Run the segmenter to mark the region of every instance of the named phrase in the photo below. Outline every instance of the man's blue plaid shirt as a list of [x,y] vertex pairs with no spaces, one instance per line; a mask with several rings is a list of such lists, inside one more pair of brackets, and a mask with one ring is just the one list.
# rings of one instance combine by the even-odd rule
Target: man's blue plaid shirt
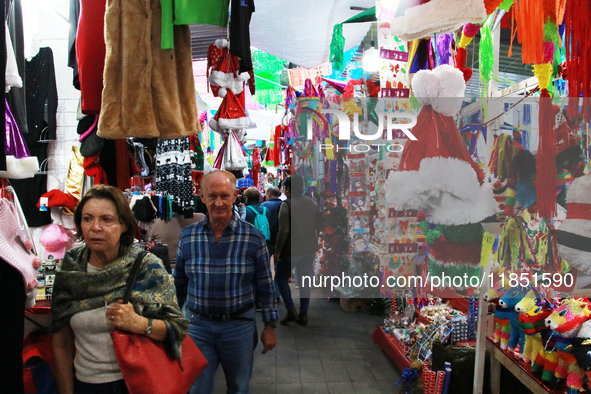
[[229,225],[224,229],[219,246],[209,223],[209,214],[203,220],[185,228],[180,234],[174,275],[179,305],[182,307],[186,301],[186,306],[195,312],[214,315],[229,315],[249,304],[254,304],[256,292],[262,306],[263,322],[278,321],[278,314],[275,303],[276,299],[270,267],[270,259],[263,233],[248,223],[242,220],[234,213]]

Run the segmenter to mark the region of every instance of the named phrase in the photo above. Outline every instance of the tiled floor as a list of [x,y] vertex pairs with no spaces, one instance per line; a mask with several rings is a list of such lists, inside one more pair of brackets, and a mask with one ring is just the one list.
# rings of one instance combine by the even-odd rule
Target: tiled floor
[[[371,333],[383,322],[382,318],[366,313],[348,313],[343,310],[338,301],[328,301],[324,298],[312,298],[309,312],[309,324],[305,328],[293,323],[287,326],[279,326],[276,330],[278,344],[274,350],[266,354],[261,354],[262,346],[260,342],[255,351],[254,369],[251,384],[251,394],[321,393],[341,394],[354,393],[372,394],[377,393],[399,393],[396,384],[400,379],[400,373],[377,346],[372,343]],[[224,376],[221,366],[217,371],[214,391],[221,394],[226,392]],[[285,316],[285,308],[283,302],[279,306],[280,318]],[[263,327],[262,321],[258,321],[259,334]]]

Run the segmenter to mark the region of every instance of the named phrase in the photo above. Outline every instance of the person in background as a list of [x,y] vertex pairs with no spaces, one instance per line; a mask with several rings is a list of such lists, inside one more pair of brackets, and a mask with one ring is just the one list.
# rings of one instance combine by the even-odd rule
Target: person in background
[[[269,222],[270,226],[270,239],[267,243],[267,247],[271,256],[273,256],[275,252],[275,248],[279,227],[278,219],[279,211],[282,202],[280,199],[281,192],[276,188],[271,186],[266,189],[266,201],[261,205],[266,208],[270,213],[271,217]],[[278,303],[280,300],[280,293],[277,285],[277,281],[275,281],[275,289]],[[275,273],[277,269],[277,263],[273,257]]]
[[181,232],[185,227],[201,220],[206,216],[202,213],[194,213],[192,218],[187,219],[176,213],[172,213],[172,219],[166,220],[156,219],[153,226],[148,230],[147,234],[148,238],[159,241],[167,245],[169,260],[172,269],[174,269],[179,237]]
[[[261,197],[261,195],[258,189],[254,187],[248,187],[244,192],[245,202],[245,206],[246,214],[244,220],[254,226],[255,222],[256,215],[255,211],[262,215],[265,215],[270,225],[271,221],[271,214],[268,209],[264,209],[259,202]],[[257,298],[255,301],[255,306],[257,311],[261,311],[261,307],[260,303]],[[267,241],[267,248],[268,248],[270,240]]]
[[265,327],[261,335],[265,353],[274,348],[277,342],[275,334],[278,318],[268,253],[264,236],[259,230],[240,219],[231,206],[238,195],[235,176],[226,171],[217,170],[205,175],[202,180],[200,194],[208,209],[205,219],[185,228],[181,233],[174,274],[178,298],[186,317],[190,321],[189,334],[208,361],[208,365],[191,388],[189,394],[212,393],[215,373],[221,362],[224,371],[228,393],[248,393],[253,369],[253,356],[257,341],[254,304],[256,295],[260,299]]
[[[303,196],[304,190],[304,182],[301,176],[295,175],[286,179],[283,184],[287,198],[281,205],[278,218],[279,224],[278,235],[274,257],[277,262],[276,279],[287,310],[287,316],[279,322],[284,325],[294,322],[305,327],[308,322],[308,312],[311,290],[309,286],[304,286],[303,275],[311,278],[315,275],[313,266],[318,246],[318,239],[316,231],[318,218],[318,206],[311,198]],[[289,279],[293,268],[296,268],[297,282],[300,287],[300,313],[298,314],[291,296],[291,291],[289,285]],[[295,217],[291,215],[292,211],[297,213]]]
[[236,198],[236,199],[233,206],[233,210],[239,215],[240,219],[245,220],[246,215],[246,211],[245,204],[246,200],[244,196],[240,195]]
[[128,304],[122,304],[121,300],[131,268],[142,249],[132,244],[136,227],[136,221],[124,195],[119,189],[111,186],[98,185],[91,188],[81,200],[75,211],[74,220],[78,237],[86,243],[68,251],[64,257],[61,270],[56,273],[51,309],[52,319],[50,330],[53,334],[54,374],[60,394],[120,394],[128,392],[116,358],[110,332],[114,329],[145,335],[156,341],[162,341],[172,350],[172,354],[179,358],[182,341],[187,333],[188,323],[184,318],[178,305],[173,277],[167,273],[160,259],[151,253],[145,256]]

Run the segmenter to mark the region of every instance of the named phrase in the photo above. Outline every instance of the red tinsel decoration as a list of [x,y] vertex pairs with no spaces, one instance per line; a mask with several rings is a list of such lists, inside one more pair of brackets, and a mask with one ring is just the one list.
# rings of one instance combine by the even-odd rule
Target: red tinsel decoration
[[591,15],[591,3],[587,0],[570,0],[566,2],[564,19],[565,29],[565,38],[566,66],[568,71],[569,104],[567,112],[569,120],[571,121],[577,117],[579,102],[579,97],[585,97],[583,105],[583,109],[586,122],[590,122],[589,105],[589,97],[591,97],[591,74],[589,70],[591,66],[591,48],[589,45],[591,38],[591,26],[589,23],[589,15]]
[[556,161],[556,141],[554,129],[555,120],[552,105],[552,101],[546,88],[541,91],[540,103],[539,124],[539,142],[537,158],[537,208],[539,215],[547,220],[553,218],[556,214],[556,178],[557,174]]
[[481,255],[481,249],[482,245],[480,242],[463,244],[450,243],[444,236],[440,236],[430,247],[429,252],[432,258],[435,260],[446,263],[461,263],[473,265],[477,265],[480,263]]
[[466,83],[469,81],[472,75],[473,71],[470,67],[465,67],[467,53],[465,48],[459,48],[457,49],[456,60],[456,68],[463,72],[464,76],[464,79]]

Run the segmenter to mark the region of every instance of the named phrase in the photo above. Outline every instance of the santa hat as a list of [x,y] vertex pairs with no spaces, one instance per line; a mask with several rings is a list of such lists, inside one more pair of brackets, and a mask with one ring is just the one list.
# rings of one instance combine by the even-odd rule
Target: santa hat
[[395,206],[398,210],[415,209],[430,215],[429,221],[438,224],[454,225],[476,223],[496,213],[494,196],[490,184],[484,182],[484,175],[478,166],[472,159],[462,139],[452,116],[460,110],[465,86],[462,72],[448,65],[442,65],[431,71],[424,70],[417,73],[412,82],[413,91],[418,100],[424,105],[413,128],[413,134],[417,137],[416,141],[410,140],[406,143],[398,169],[388,175],[386,199],[388,203]]
[[591,189],[591,173],[573,181],[568,190],[567,197],[567,214],[566,218],[560,226],[558,233],[558,250],[561,257],[581,271],[591,275],[591,198],[589,192]]
[[487,15],[485,6],[483,0],[423,0],[421,1],[402,1],[400,2],[395,16],[390,23],[391,27],[390,30],[392,35],[404,41],[409,41],[418,39],[432,35],[434,33],[439,34],[451,32],[456,30],[465,24],[470,23],[481,23],[486,19]]
[[[240,94],[244,88],[244,84],[250,77],[248,72],[239,73],[239,60],[237,56],[231,54],[227,49],[229,45],[228,40],[220,39],[215,41],[215,46],[222,49],[222,52],[216,65],[211,73],[207,78],[209,83],[229,90],[232,90],[234,94]],[[223,97],[220,92],[218,96]]]
[[[54,189],[42,195],[41,198],[47,198],[48,200],[47,207],[63,207],[67,208],[71,211],[74,211],[79,201],[74,197],[70,194],[57,189]],[[41,199],[37,202],[37,206],[39,209]]]
[[242,129],[248,127],[250,123],[250,121],[246,114],[244,108],[232,90],[220,89],[220,96],[224,98],[213,119],[208,123],[211,129],[219,132],[224,129]]

